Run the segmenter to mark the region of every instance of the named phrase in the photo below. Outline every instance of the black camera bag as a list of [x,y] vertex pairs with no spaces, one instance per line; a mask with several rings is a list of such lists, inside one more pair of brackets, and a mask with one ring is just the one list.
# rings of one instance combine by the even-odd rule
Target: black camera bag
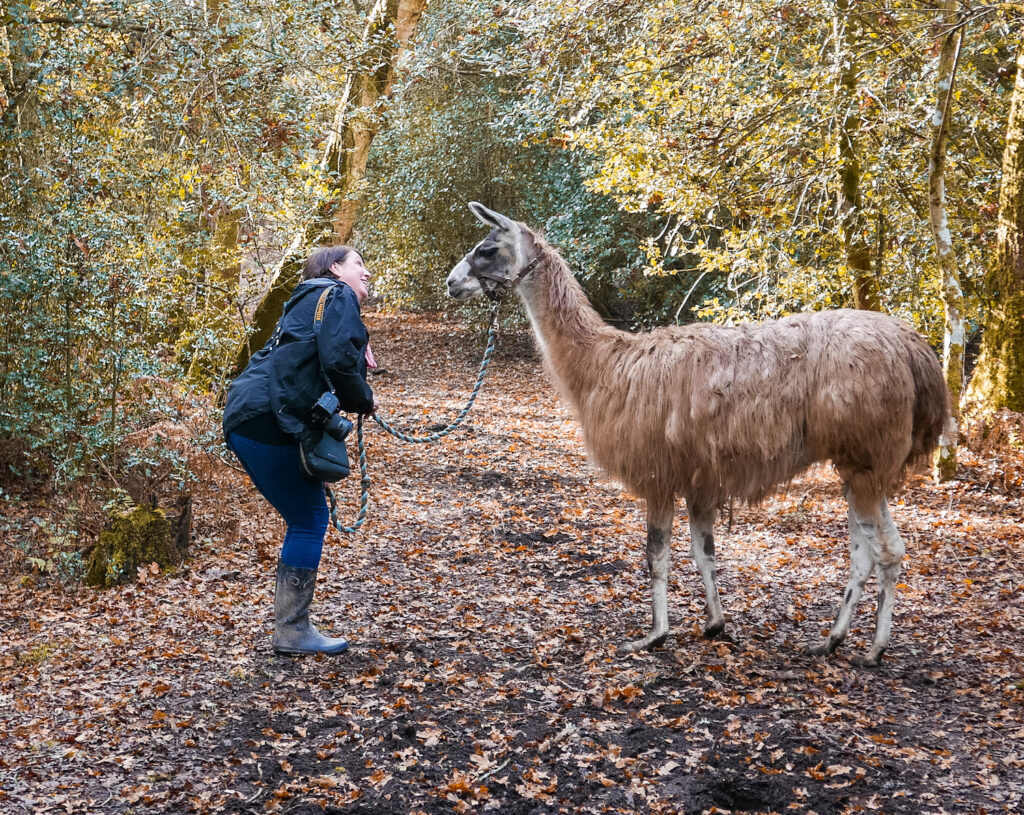
[[350,475],[350,466],[345,438],[353,425],[352,421],[336,415],[335,420],[339,425],[338,429],[322,429],[309,427],[300,435],[300,459],[303,470],[310,478],[327,483],[334,483]]

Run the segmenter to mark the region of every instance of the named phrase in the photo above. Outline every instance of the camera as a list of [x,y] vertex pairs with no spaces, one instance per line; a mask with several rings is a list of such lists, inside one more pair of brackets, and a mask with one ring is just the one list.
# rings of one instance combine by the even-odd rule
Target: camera
[[332,391],[324,392],[309,411],[306,426],[299,437],[299,450],[302,469],[309,477],[322,482],[333,483],[349,475],[350,468],[345,439],[354,424],[339,413],[340,402]]
[[310,409],[308,422],[313,428],[324,429],[330,424],[332,417],[337,416],[340,405],[339,401],[333,392],[327,391],[322,394],[314,405]]
[[324,428],[324,432],[328,434],[338,441],[344,441],[354,425],[351,421],[339,414],[334,414]]
[[310,410],[308,424],[313,429],[329,435],[339,442],[343,442],[353,426],[353,423],[338,412],[340,407],[339,401],[333,392],[324,392]]

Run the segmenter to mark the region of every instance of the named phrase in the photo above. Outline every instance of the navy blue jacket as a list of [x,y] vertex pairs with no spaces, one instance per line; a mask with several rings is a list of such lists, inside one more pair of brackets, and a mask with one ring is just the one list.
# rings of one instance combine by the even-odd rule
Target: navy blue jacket
[[[334,279],[319,278],[300,283],[285,306],[274,335],[262,349],[253,355],[247,367],[232,384],[228,392],[222,423],[225,437],[243,423],[265,413],[272,413],[283,432],[296,438],[303,429],[309,409],[328,387],[322,373],[326,373],[344,412],[369,413],[373,407],[373,394],[366,380],[368,333],[360,318],[358,298],[350,287]],[[314,312],[320,296],[328,285],[332,289],[325,307],[319,337],[314,334]]]

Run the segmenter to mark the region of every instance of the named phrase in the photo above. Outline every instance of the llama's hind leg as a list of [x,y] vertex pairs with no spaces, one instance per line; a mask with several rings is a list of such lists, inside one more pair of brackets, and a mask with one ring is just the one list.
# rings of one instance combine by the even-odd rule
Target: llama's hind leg
[[870,648],[864,656],[853,658],[856,664],[868,667],[877,667],[890,641],[897,580],[900,572],[902,559],[905,553],[905,545],[891,517],[885,499],[881,498],[878,505],[878,533],[880,547],[876,557],[876,566],[878,593],[875,636]]
[[660,645],[666,640],[669,629],[667,607],[667,580],[670,563],[672,525],[674,516],[674,503],[670,503],[667,508],[653,507],[648,503],[648,525],[646,550],[652,590],[652,627],[648,635],[639,640],[624,643],[617,648],[620,654],[633,653]]
[[871,667],[877,666],[890,640],[892,614],[895,597],[895,587],[904,553],[904,544],[891,518],[884,497],[868,500],[859,500],[848,490],[851,555],[850,577],[841,607],[827,639],[820,645],[809,650],[813,654],[831,653],[845,638],[848,633],[853,612],[872,569],[876,568],[879,591],[875,636],[871,647],[865,656],[853,658],[855,664]]
[[725,618],[716,583],[716,561],[713,528],[715,517],[715,511],[697,514],[691,506],[689,524],[692,556],[701,574],[706,596],[708,619],[703,632],[705,637],[714,638],[722,634],[725,628]]

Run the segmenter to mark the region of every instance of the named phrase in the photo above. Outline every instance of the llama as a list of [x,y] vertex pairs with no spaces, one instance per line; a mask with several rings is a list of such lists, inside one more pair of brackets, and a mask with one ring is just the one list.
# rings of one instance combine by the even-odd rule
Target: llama
[[935,354],[922,338],[901,321],[883,314],[849,309],[795,315],[783,319],[730,327],[707,324],[667,327],[636,335],[607,326],[593,309],[561,256],[528,227],[472,201],[469,209],[493,230],[454,267],[447,279],[448,294],[461,302],[482,294],[496,301],[513,288],[524,302],[548,372],[572,406],[592,462],[647,503],[646,553],[652,588],[652,625],[646,637],[620,645],[619,653],[631,653],[661,645],[668,637],[667,590],[671,534],[676,498],[683,497],[688,507],[691,552],[702,578],[707,604],[706,638],[723,635],[725,619],[716,583],[713,527],[718,507],[731,498],[757,503],[816,462],[831,461],[843,482],[851,540],[849,581],[836,618],[826,639],[809,653],[831,654],[847,635],[854,609],[873,569],[877,571],[878,594],[875,638],[857,665],[877,666],[890,641],[896,583],[905,547],[888,509],[887,500],[899,486],[906,471],[929,458],[950,411],[949,395]]

